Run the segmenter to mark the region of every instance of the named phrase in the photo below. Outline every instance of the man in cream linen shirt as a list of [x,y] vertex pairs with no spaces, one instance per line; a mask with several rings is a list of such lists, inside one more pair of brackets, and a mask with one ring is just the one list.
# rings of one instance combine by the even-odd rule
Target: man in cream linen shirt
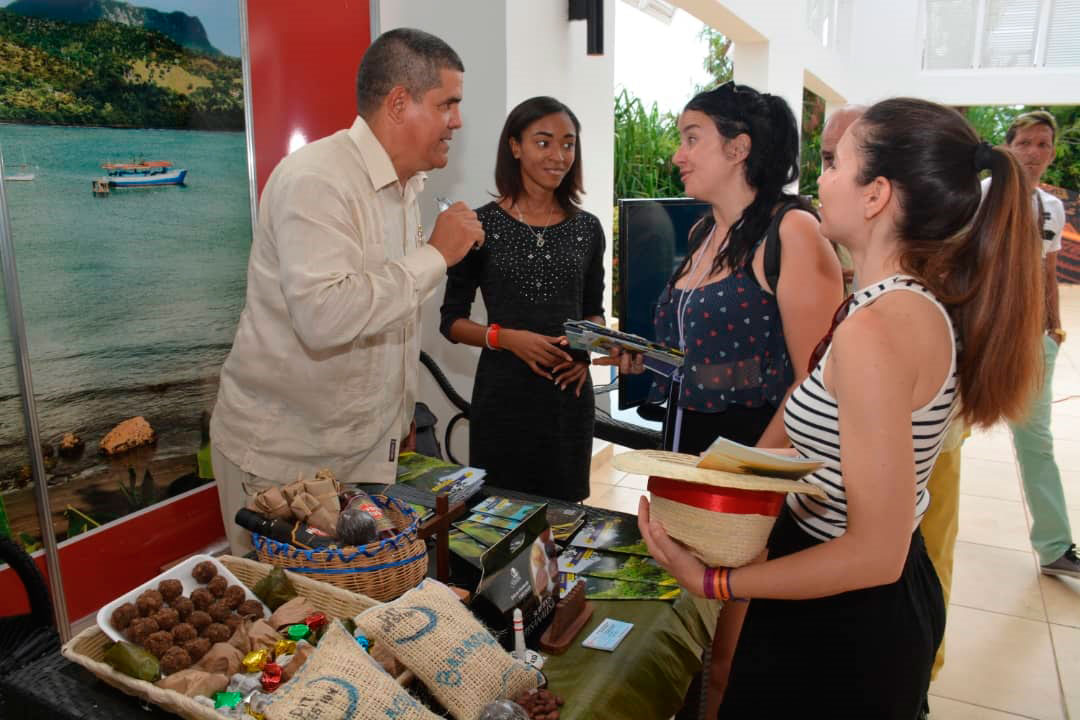
[[381,35],[365,53],[357,78],[358,115],[352,126],[297,150],[280,161],[264,188],[249,262],[246,300],[231,351],[223,366],[218,397],[211,424],[213,460],[225,526],[234,554],[250,549],[249,535],[234,523],[235,512],[260,488],[286,483],[327,466],[343,481],[393,482],[401,440],[408,434],[417,392],[420,343],[420,307],[453,265],[484,238],[474,212],[459,202],[440,215],[426,244],[417,201],[428,169],[445,167],[452,132],[459,127],[464,68],[458,55],[441,39],[418,30],[400,28]]

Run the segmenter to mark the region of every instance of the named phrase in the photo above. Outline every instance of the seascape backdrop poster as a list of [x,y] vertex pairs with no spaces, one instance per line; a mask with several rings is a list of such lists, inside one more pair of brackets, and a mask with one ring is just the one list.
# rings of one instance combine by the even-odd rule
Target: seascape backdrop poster
[[[59,541],[207,482],[197,470],[201,417],[213,408],[220,366],[230,347],[243,300],[251,224],[244,116],[240,13],[236,0],[0,0],[0,148],[8,165],[5,178],[41,431],[46,451],[54,529]],[[10,341],[5,332],[0,341],[0,487],[14,536],[31,545],[37,532]],[[118,422],[142,415],[157,434],[155,444],[109,458],[99,453],[99,442]],[[65,433],[73,433],[86,443],[83,451],[60,456],[59,445]],[[115,183],[163,182],[151,187],[119,187]],[[110,188],[107,194],[93,194],[94,181]],[[183,184],[167,184],[183,173]]]

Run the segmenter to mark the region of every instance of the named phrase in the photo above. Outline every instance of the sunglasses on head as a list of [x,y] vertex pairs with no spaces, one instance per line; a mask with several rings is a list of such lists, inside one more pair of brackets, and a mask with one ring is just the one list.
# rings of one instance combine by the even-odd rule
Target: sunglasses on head
[[829,329],[825,336],[821,339],[812,352],[808,366],[808,373],[812,373],[824,355],[831,343],[834,332],[837,327],[848,315],[854,296],[852,293],[844,299],[835,312]]

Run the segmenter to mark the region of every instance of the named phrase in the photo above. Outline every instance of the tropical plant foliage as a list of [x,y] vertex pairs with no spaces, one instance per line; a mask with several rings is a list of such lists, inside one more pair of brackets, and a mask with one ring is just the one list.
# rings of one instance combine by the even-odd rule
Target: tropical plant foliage
[[214,129],[243,129],[242,61],[222,55],[209,55],[184,48],[160,33],[104,21],[82,24],[28,17],[0,9],[0,122],[127,127]]
[[1044,182],[1074,191],[1080,190],[1080,106],[1057,106],[1047,107],[1025,106],[970,106],[957,108],[972,124],[983,139],[993,144],[1004,144],[1006,131],[1016,117],[1023,113],[1038,109],[1047,110],[1056,118],[1058,128],[1055,159],[1044,176]]

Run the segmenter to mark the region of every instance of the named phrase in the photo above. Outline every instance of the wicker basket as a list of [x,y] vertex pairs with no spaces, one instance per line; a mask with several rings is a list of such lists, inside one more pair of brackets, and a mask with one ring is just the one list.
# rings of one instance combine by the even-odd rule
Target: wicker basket
[[[102,680],[125,693],[142,699],[190,720],[221,720],[221,715],[214,710],[176,691],[162,689],[151,683],[135,679],[116,671],[103,661],[104,653],[113,641],[96,625],[78,634],[63,646],[61,652],[66,658],[84,667]],[[378,604],[372,599],[290,573],[289,578],[299,594],[309,599],[316,609],[336,618],[350,618]],[[218,559],[243,583],[251,588],[273,569],[265,564],[230,556],[223,556]],[[406,685],[413,679],[411,672],[398,677],[399,684]]]
[[379,505],[399,530],[399,535],[360,547],[303,549],[253,533],[252,541],[260,561],[381,601],[393,600],[418,584],[426,576],[428,565],[426,543],[418,537],[418,517],[413,509],[396,498],[375,495],[371,498]]

